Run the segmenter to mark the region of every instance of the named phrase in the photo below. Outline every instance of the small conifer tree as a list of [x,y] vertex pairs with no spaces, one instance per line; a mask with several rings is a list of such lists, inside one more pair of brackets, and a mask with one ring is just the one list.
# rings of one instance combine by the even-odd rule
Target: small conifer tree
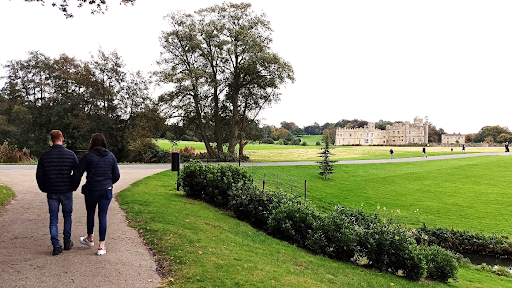
[[332,154],[331,151],[329,135],[325,134],[323,139],[324,145],[321,152],[319,153],[322,160],[317,162],[321,165],[319,167],[321,171],[318,173],[326,180],[328,179],[329,175],[335,173],[333,163],[337,162],[329,159]]

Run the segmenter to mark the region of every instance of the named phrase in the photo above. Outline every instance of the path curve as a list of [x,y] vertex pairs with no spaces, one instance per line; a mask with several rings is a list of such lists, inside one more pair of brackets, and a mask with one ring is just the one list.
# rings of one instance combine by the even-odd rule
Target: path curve
[[[0,287],[158,287],[160,282],[155,261],[136,231],[128,226],[124,213],[115,199],[110,206],[108,216],[108,229],[106,242],[107,254],[100,257],[96,255],[97,243],[93,249],[79,244],[78,237],[86,235],[86,213],[83,197],[80,192],[74,192],[74,203],[72,237],[75,246],[69,251],[65,251],[57,256],[51,256],[52,248],[48,227],[49,223],[48,207],[45,194],[39,191],[35,179],[35,165],[0,165],[0,184],[8,186],[16,192],[16,198],[0,210]],[[120,165],[121,179],[114,186],[114,194],[128,187],[132,183],[146,177],[171,168],[167,165]],[[62,242],[62,213],[59,217],[59,231]],[[95,235],[98,235],[98,227],[96,219]]]

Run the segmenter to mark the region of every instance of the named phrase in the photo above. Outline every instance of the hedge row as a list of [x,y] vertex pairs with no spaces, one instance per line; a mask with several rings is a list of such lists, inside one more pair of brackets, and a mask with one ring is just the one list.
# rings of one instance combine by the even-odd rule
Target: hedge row
[[214,166],[191,162],[184,167],[180,176],[180,180],[186,195],[231,211],[239,219],[248,223],[274,237],[325,256],[342,261],[351,261],[357,264],[377,268],[383,271],[388,271],[415,281],[425,277],[446,283],[450,278],[456,280],[458,266],[453,254],[437,246],[418,245],[412,234],[398,224],[382,219],[376,214],[367,213],[359,209],[351,209],[338,206],[328,214],[322,213],[298,196],[281,191],[263,191],[253,185],[252,178],[247,170],[228,165]]
[[436,245],[448,250],[458,253],[465,254],[487,255],[491,256],[512,258],[512,243],[507,235],[484,235],[480,233],[457,230],[445,228],[430,228],[425,225],[415,230],[415,238],[418,243],[426,245]]

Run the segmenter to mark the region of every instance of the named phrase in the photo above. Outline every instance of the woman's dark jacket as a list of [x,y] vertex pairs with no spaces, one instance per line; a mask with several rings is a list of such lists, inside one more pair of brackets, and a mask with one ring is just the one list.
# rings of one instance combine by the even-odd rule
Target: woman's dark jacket
[[39,189],[43,192],[53,194],[62,194],[71,192],[76,190],[73,179],[71,174],[78,164],[78,159],[74,153],[63,146],[55,144],[44,151],[38,161],[36,172],[36,178]]
[[91,191],[104,189],[110,187],[120,179],[120,174],[115,156],[108,150],[102,147],[97,147],[86,153],[80,160],[79,163],[74,172],[74,179],[76,187],[79,186],[81,178],[85,171],[87,172],[86,183],[82,189],[82,194],[85,191]]

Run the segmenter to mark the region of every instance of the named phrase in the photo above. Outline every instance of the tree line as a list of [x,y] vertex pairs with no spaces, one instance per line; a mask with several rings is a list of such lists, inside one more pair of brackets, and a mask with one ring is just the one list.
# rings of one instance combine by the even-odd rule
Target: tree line
[[[149,96],[151,77],[145,75],[141,72],[127,72],[120,56],[115,52],[108,53],[101,50],[87,62],[63,54],[55,59],[37,51],[30,52],[26,60],[11,60],[4,66],[7,71],[6,82],[0,91],[0,140],[6,141],[14,148],[28,148],[36,158],[48,147],[48,132],[54,129],[60,129],[65,135],[65,143],[68,148],[75,151],[86,151],[91,134],[98,132],[103,133],[109,141],[109,148],[120,161],[143,162],[154,161],[159,151],[150,139],[156,136],[159,130],[165,123],[165,119],[159,115],[156,103]],[[155,151],[152,155],[148,155],[148,151]]]
[[[31,51],[26,60],[12,60],[3,66],[7,71],[6,82],[0,91],[0,140],[7,141],[13,147],[30,149],[36,158],[48,145],[47,133],[53,129],[61,129],[66,137],[66,147],[76,151],[86,149],[89,136],[95,132],[103,132],[111,144],[111,150],[120,161],[152,161],[162,155],[151,139],[165,136],[170,139],[179,139],[186,136],[204,142],[209,157],[243,155],[243,149],[258,133],[258,116],[261,111],[280,100],[279,88],[289,82],[294,82],[294,73],[291,65],[270,48],[272,29],[265,15],[255,13],[249,3],[225,3],[201,9],[191,14],[183,12],[172,12],[165,17],[170,29],[161,32],[160,41],[162,52],[158,63],[159,69],[149,74],[127,71],[121,57],[115,52],[98,51],[98,55],[86,62],[65,54],[52,58],[38,51]],[[166,85],[172,87],[156,99],[151,95],[152,85]]]

